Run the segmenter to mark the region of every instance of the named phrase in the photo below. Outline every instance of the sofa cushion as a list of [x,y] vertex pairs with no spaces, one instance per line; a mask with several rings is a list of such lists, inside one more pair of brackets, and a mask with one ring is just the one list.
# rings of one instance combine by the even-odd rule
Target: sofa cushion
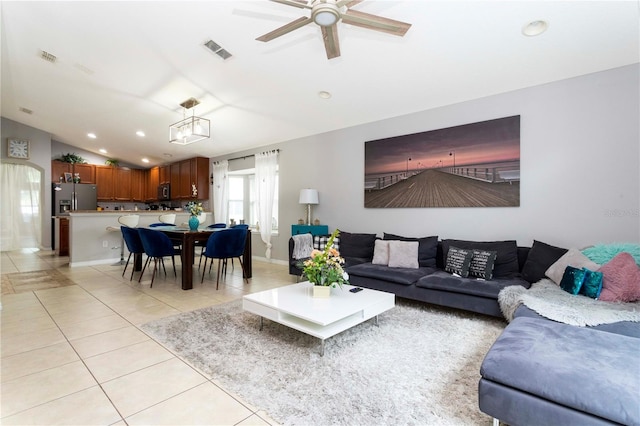
[[617,255],[598,270],[603,273],[603,287],[599,299],[604,301],[619,302],[632,302],[640,299],[640,269],[636,264],[634,258],[628,253],[624,252]]
[[[317,250],[323,251],[324,250],[329,239],[331,235],[314,235],[313,238],[313,248]],[[340,251],[340,237],[335,237],[333,241],[333,246],[336,250]]]
[[486,281],[481,279],[456,277],[443,271],[437,271],[432,274],[420,278],[416,283],[416,287],[452,292],[490,298],[497,300],[498,294],[503,288],[514,285],[521,285],[526,288],[530,288],[530,283],[520,278],[510,278],[494,279],[490,281]]
[[365,258],[369,261],[373,258],[374,250],[374,243],[376,239],[376,234],[354,233],[344,232],[346,231],[340,231],[340,253],[342,257]]
[[497,251],[497,256],[495,261],[493,274],[494,278],[509,278],[519,276],[518,251],[516,240],[503,241],[483,242],[447,239],[442,241],[444,259],[446,259],[449,247],[453,246],[465,249],[475,249],[482,250]]
[[567,266],[571,266],[577,268],[586,268],[592,270],[597,270],[600,266],[590,260],[578,250],[574,248],[571,248],[545,271],[545,275],[558,285],[560,284],[565,270],[566,270]]
[[563,255],[567,252],[567,249],[557,247],[538,241],[534,240],[533,244],[530,250],[522,270],[522,277],[529,282],[533,283],[545,278],[545,271]]
[[469,273],[469,269],[472,257],[473,257],[473,251],[451,246],[448,251],[445,266],[445,271],[463,277],[467,277]]
[[586,268],[582,268],[585,272],[585,277],[581,288],[579,293],[583,295],[594,299],[598,299],[601,293],[603,285],[603,273],[596,271],[591,271]]
[[395,268],[410,268],[415,269],[419,267],[418,260],[418,242],[410,241],[397,241],[393,240],[389,242],[389,261],[388,266]]
[[433,273],[436,269],[427,267],[411,268],[391,268],[387,266],[377,265],[368,262],[346,268],[348,273],[350,275],[372,278],[397,284],[410,285],[414,283],[423,276]]
[[419,238],[410,237],[406,237],[388,233],[383,233],[383,240],[418,241],[419,245],[418,258],[419,266],[424,267],[436,267],[436,261],[438,241],[438,236],[431,236]]
[[497,255],[497,251],[478,250],[474,248],[473,255],[469,268],[469,275],[474,277],[481,278],[488,280],[492,279],[494,266]]
[[389,260],[389,241],[379,240],[375,240],[374,247],[374,253],[372,261],[373,264],[388,266]]
[[582,287],[586,274],[586,269],[581,269],[570,266],[567,266],[564,272],[562,279],[560,283],[560,287],[565,291],[573,295],[577,295],[580,291]]
[[517,317],[510,323],[488,352],[481,366],[481,374],[483,378],[571,408],[622,424],[640,424],[640,411],[637,406],[640,393],[640,373],[638,369],[637,358],[639,340],[635,338],[548,321],[521,317]]

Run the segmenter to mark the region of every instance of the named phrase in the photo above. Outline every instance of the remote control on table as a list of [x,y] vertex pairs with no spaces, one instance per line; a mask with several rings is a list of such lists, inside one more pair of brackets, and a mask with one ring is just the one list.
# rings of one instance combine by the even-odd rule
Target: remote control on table
[[349,291],[353,293],[356,293],[363,290],[363,288],[355,287],[349,290]]

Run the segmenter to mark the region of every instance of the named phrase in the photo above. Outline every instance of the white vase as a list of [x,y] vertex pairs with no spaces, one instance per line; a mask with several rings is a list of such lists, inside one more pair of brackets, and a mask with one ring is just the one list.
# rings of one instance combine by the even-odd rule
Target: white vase
[[313,297],[316,298],[329,298],[331,293],[331,287],[329,286],[324,286],[314,285],[313,288]]

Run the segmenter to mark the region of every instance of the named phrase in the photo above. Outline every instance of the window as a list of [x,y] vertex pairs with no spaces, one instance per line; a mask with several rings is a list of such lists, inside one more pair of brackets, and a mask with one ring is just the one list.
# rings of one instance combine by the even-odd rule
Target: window
[[[248,223],[252,228],[256,228],[257,216],[256,190],[255,179],[255,169],[247,169],[245,170],[231,171],[228,176],[229,182],[229,199],[228,204],[229,220],[233,220],[237,223]],[[277,232],[278,228],[279,181],[279,174],[276,177],[276,186],[273,209],[273,225],[272,230]]]

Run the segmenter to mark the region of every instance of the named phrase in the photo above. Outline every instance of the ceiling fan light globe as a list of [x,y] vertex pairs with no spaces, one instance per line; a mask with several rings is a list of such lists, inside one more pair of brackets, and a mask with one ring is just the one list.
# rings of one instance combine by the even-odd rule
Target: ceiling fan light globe
[[333,25],[339,21],[341,16],[340,12],[338,8],[335,4],[331,3],[327,3],[325,4],[321,4],[315,7],[312,12],[312,18],[315,23],[321,26],[327,27]]

